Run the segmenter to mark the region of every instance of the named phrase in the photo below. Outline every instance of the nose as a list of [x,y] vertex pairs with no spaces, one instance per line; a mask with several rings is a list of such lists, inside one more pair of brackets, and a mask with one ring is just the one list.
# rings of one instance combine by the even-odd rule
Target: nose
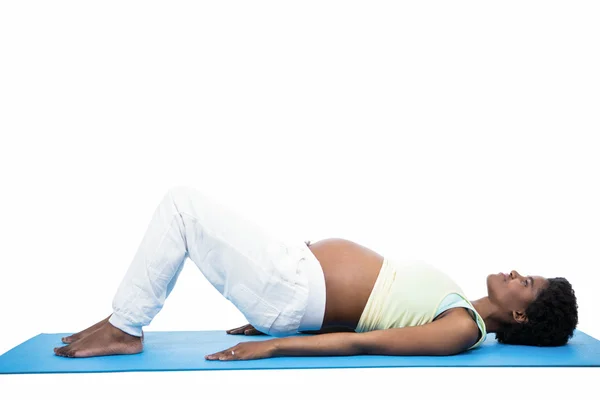
[[510,278],[513,279],[520,277],[522,276],[515,270],[512,270],[510,274]]

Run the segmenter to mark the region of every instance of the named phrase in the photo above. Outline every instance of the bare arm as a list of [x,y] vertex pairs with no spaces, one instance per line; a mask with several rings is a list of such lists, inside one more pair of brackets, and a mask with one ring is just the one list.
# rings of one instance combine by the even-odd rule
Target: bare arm
[[310,356],[374,354],[381,355],[447,355],[456,354],[466,350],[478,340],[478,329],[474,321],[461,317],[450,316],[425,325],[410,327],[381,330],[362,333],[334,333],[305,337],[291,337],[275,339],[273,345],[273,356]]
[[243,342],[225,350],[206,356],[206,360],[219,360],[223,361],[256,359],[283,356],[343,356],[364,354],[383,355],[451,355],[465,351],[477,341],[479,330],[475,322],[465,313],[458,312],[425,325],[410,327],[389,329],[360,333],[340,332],[308,336],[294,336],[261,341]]

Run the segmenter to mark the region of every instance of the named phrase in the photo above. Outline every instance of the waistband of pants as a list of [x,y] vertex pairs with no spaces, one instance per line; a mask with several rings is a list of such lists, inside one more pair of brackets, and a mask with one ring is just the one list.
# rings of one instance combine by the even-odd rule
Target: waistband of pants
[[306,308],[297,331],[305,331],[320,330],[322,326],[324,317],[326,301],[326,297],[325,280],[322,268],[319,261],[310,250],[307,246],[304,250],[303,258],[300,262],[304,264],[300,266],[306,273],[308,284],[308,296]]

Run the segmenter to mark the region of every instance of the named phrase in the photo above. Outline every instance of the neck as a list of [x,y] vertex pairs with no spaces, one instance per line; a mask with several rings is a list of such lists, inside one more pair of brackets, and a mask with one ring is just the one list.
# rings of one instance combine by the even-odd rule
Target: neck
[[477,300],[471,302],[477,312],[485,322],[486,330],[489,333],[497,332],[502,325],[513,322],[510,314],[502,310],[486,296]]

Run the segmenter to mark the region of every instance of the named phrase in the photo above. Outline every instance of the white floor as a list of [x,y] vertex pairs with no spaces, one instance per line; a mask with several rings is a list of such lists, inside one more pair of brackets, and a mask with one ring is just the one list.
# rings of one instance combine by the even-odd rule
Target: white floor
[[402,368],[396,369],[287,370],[269,371],[225,371],[150,373],[70,374],[23,376],[0,376],[0,395],[6,399],[29,399],[33,398],[56,399],[102,399],[107,397],[122,398],[126,395],[132,398],[173,399],[221,398],[226,399],[339,398],[417,398],[464,399],[549,398],[566,398],[593,399],[593,386],[599,376],[598,368],[443,368]]

